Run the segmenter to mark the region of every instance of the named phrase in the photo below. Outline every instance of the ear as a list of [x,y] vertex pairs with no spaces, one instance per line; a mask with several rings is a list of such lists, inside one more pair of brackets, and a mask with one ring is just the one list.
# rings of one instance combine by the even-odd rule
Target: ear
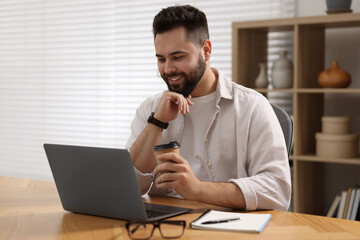
[[203,44],[202,49],[204,55],[204,59],[205,61],[209,61],[210,59],[212,48],[211,41],[209,40],[205,40]]

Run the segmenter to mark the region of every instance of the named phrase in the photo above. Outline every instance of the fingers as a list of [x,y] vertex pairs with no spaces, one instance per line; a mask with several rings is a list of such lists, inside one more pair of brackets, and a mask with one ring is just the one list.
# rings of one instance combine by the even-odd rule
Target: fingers
[[184,171],[185,168],[180,166],[177,164],[170,162],[165,162],[157,166],[155,170],[154,169],[154,174],[161,174],[161,175],[165,173],[170,173],[180,172]]
[[177,104],[178,108],[178,109],[181,113],[186,114],[190,112],[189,105],[192,106],[194,105],[192,101],[191,100],[191,96],[190,96],[186,98],[181,94],[169,91],[168,93],[170,94],[169,99],[172,102]]
[[195,105],[192,103],[190,95],[187,99],[182,95],[178,93],[169,91],[164,91],[163,95],[157,108],[154,117],[159,120],[164,122],[168,122],[173,120],[178,117],[180,113],[184,114],[188,114],[190,111],[189,106]]
[[183,114],[186,114],[190,112],[189,106],[193,106],[194,105],[192,101],[191,102],[191,97],[189,94],[189,97],[185,98],[185,103],[184,103],[186,106],[186,113]]
[[193,106],[194,104],[191,100],[192,97],[191,96],[190,94],[188,98],[186,98],[188,105]]
[[156,184],[160,184],[164,182],[168,182],[177,180],[177,175],[179,175],[178,173],[168,172],[164,173],[163,173],[157,176],[156,183]]
[[172,102],[176,103],[178,108],[178,112],[179,111],[184,114],[190,113],[189,112],[189,106],[187,101],[181,94],[173,93],[175,94],[171,96],[172,98]]
[[179,165],[170,161],[168,162],[164,162],[156,167],[155,171],[154,172],[157,176],[155,183],[158,189],[159,188],[160,189],[173,188],[174,181],[176,181],[177,180],[178,170],[176,165]]
[[158,179],[156,180],[156,184],[155,182],[157,188],[160,189],[174,189],[174,181],[159,181],[160,176],[159,178],[158,176]]
[[157,189],[172,189],[178,194],[186,199],[192,199],[193,195],[197,190],[200,182],[194,175],[188,162],[183,158],[179,155],[175,153],[166,153],[158,156],[157,158],[162,160],[164,162],[157,166],[154,172],[157,176],[155,182]]
[[[172,172],[176,172],[185,171],[188,164],[187,161],[184,159],[179,155],[175,153],[163,153],[165,154],[158,155],[156,159],[160,162],[164,162],[163,163],[157,166],[154,171],[155,174],[159,173]],[[183,164],[187,164],[187,165],[181,165]]]
[[165,153],[161,154],[156,157],[157,160],[162,162],[165,161],[170,161],[176,163],[182,163],[186,161],[186,160],[182,158],[179,154],[171,152],[167,153]]

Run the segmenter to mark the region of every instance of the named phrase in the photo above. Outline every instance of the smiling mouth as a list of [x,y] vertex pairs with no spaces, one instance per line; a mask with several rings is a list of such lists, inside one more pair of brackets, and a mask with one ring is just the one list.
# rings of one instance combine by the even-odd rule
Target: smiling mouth
[[170,77],[167,79],[171,82],[175,82],[181,79],[183,77],[181,76],[178,76],[174,77]]

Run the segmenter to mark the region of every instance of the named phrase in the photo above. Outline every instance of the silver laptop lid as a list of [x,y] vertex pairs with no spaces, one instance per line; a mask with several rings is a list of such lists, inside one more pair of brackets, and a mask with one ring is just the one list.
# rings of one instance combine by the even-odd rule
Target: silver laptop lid
[[144,203],[142,199],[130,155],[126,150],[122,149],[99,148],[93,147],[75,146],[51,144],[44,144],[44,147],[64,210],[85,214],[127,220],[158,220],[182,214],[190,211],[193,209],[165,205]]
[[86,147],[49,144],[44,144],[44,146],[63,207],[65,210],[79,213],[106,217],[129,220],[146,220],[147,216],[135,175],[130,155],[125,149],[117,149]]

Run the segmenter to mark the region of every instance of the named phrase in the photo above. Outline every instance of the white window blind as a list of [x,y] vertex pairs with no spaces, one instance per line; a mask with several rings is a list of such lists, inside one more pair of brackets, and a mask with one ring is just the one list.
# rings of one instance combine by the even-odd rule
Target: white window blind
[[46,142],[65,144],[123,148],[130,133],[129,128],[137,107],[145,98],[167,88],[158,76],[152,34],[152,19],[163,8],[171,5],[188,3],[200,8],[207,14],[213,48],[211,64],[222,70],[231,78],[231,22],[235,21],[289,17],[294,16],[294,0],[225,0],[173,1],[119,0],[1,0],[0,4],[0,175],[6,175],[51,180],[51,174],[42,145]]

